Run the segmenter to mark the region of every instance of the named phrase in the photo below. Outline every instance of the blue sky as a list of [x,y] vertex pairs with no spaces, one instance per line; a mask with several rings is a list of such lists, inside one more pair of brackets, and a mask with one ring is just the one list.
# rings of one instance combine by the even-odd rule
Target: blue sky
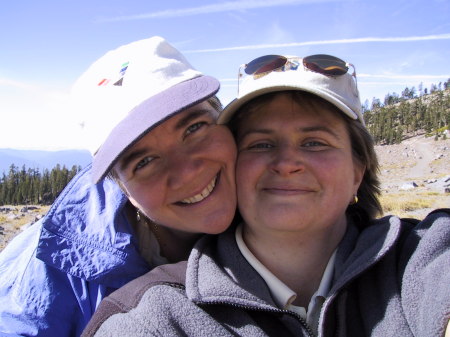
[[196,68],[209,75],[217,77],[221,82],[220,98],[225,105],[233,99],[237,91],[237,74],[239,65],[265,54],[285,54],[303,56],[319,53],[335,55],[355,65],[362,102],[376,97],[382,100],[387,93],[400,93],[406,87],[418,86],[422,81],[424,88],[450,79],[450,0],[292,0],[170,1],[132,0],[127,1],[107,0],[19,0],[5,2],[0,13],[0,113],[1,119],[0,148],[58,149],[83,147],[76,116],[68,114],[67,101],[72,84],[92,63],[106,52],[133,41],[156,35],[161,35],[182,52]]

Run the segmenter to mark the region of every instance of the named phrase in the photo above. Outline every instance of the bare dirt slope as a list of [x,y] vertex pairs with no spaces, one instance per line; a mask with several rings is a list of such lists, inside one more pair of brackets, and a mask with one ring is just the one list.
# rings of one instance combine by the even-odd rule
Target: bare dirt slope
[[0,206],[0,252],[4,248],[11,239],[23,230],[28,227],[43,216],[48,210],[50,206],[30,206],[30,208],[26,208],[25,206],[20,206],[6,205],[4,206]]
[[426,141],[422,138],[416,138],[412,140],[410,146],[414,148],[416,153],[417,161],[415,165],[411,168],[408,176],[412,179],[417,178],[425,177],[428,173],[432,174],[431,165],[432,161],[435,159],[434,156],[432,144],[428,141]]
[[[380,162],[381,172],[381,178],[383,185],[394,184],[403,184],[404,182],[419,181],[423,181],[431,179],[439,179],[450,175],[450,139],[436,141],[431,137],[426,137],[422,135],[408,139],[400,144],[384,146],[376,146],[376,151]],[[430,188],[440,189],[440,185],[434,185],[430,184]]]
[[382,188],[384,194],[401,193],[406,196],[409,194],[411,199],[426,204],[427,198],[431,203],[429,206],[422,209],[416,209],[407,213],[409,215],[421,218],[425,216],[431,209],[443,207],[450,207],[450,193],[445,192],[446,188],[450,188],[450,139],[435,141],[433,137],[426,137],[422,135],[408,139],[398,145],[382,146],[376,146],[376,151],[380,161]]

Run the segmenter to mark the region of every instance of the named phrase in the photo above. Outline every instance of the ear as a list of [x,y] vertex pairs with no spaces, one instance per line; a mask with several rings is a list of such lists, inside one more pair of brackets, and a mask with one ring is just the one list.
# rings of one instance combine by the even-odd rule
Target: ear
[[354,173],[354,195],[357,195],[357,192],[362,181],[366,170],[366,166],[359,161],[360,160],[353,159]]

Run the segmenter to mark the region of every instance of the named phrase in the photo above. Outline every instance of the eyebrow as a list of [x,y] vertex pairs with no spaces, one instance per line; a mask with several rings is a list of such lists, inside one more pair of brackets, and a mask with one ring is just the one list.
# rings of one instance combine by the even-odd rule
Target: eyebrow
[[175,126],[175,130],[177,130],[181,129],[185,127],[193,120],[202,116],[207,115],[213,116],[211,111],[206,109],[198,109],[200,110],[195,110],[189,113],[178,121]]
[[[310,126],[306,127],[303,127],[297,128],[297,131],[306,133],[307,132],[315,132],[320,131],[328,133],[335,137],[335,138],[340,139],[340,137],[335,131],[330,128],[326,126]],[[270,134],[274,132],[274,130],[263,128],[253,128],[255,129],[250,129],[241,135],[240,134],[239,140],[241,140],[248,135],[257,133],[260,134]]]
[[299,128],[299,131],[304,132],[311,132],[320,131],[328,133],[332,135],[336,138],[339,139],[340,137],[338,133],[337,133],[332,129],[326,126],[313,126],[309,127]]
[[148,151],[145,149],[137,149],[133,151],[132,151],[129,153],[125,153],[123,158],[118,161],[119,165],[119,169],[122,171],[126,170],[130,163],[131,162],[137,158],[145,154]]

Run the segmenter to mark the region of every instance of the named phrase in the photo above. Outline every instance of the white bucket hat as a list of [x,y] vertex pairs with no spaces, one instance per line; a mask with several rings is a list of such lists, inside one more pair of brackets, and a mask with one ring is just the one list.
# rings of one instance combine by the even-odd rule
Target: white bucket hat
[[93,155],[92,176],[95,183],[105,177],[120,155],[152,129],[174,115],[216,94],[219,88],[219,82],[215,78],[204,76],[192,67],[181,53],[162,38],[157,36],[122,46],[107,53],[89,67],[87,71],[76,81],[72,91],[73,106],[82,118],[80,123],[84,129],[90,151]]
[[[284,69],[277,69],[262,76],[244,76],[242,80],[239,80],[239,88],[238,97],[226,106],[220,115],[218,122],[224,124],[228,122],[239,108],[250,100],[267,93],[288,90],[296,90],[308,92],[322,98],[336,106],[345,114],[353,119],[357,119],[365,126],[360,100],[355,77],[347,72],[346,74],[334,76],[324,75],[309,69],[303,66],[302,62],[297,62],[295,67]],[[294,59],[303,60],[295,56],[280,56],[289,60]],[[247,65],[242,65],[241,69]]]

